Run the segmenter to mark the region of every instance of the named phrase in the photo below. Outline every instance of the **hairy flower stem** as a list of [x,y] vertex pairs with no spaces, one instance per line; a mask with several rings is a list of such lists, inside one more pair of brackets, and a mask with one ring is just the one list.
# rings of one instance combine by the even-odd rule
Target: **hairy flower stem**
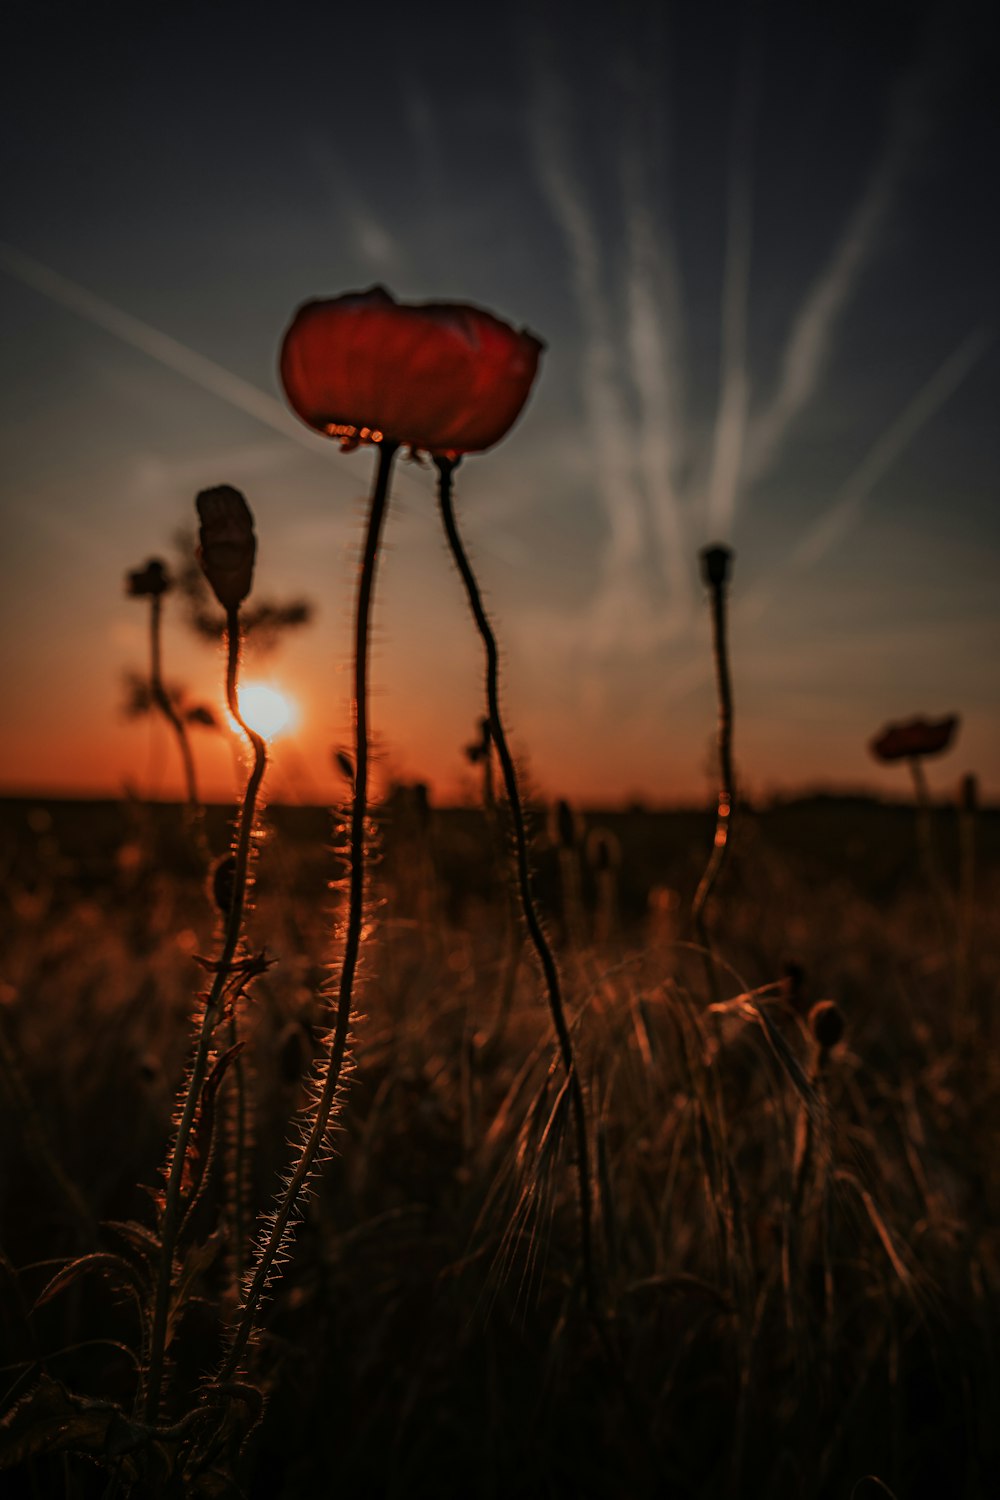
[[481,598],[480,591],[457,528],[452,501],[452,480],[456,462],[446,458],[438,458],[440,511],[449,547],[465,588],[469,606],[485,648],[487,704],[491,731],[501,767],[514,835],[517,883],[524,920],[544,976],[550,1010],[567,1079],[575,1130],[581,1242],[585,1292],[590,1311],[598,1312],[593,1252],[591,1178],[585,1106],[555,960],[540,923],[531,889],[526,828],[515,769],[501,718],[499,698],[499,667],[497,643]]
[[[246,1238],[245,1212],[248,1200],[247,1121],[247,1064],[241,1052],[236,1057],[233,1067],[235,1092],[233,1128],[231,1146],[233,1153],[232,1189],[233,1232],[232,1257],[237,1286],[242,1279]],[[266,763],[266,745],[263,737],[251,728],[240,712],[237,687],[238,662],[236,653],[230,650],[227,655],[226,700],[229,712],[247,739],[254,756],[254,775],[259,767],[261,777]],[[238,608],[227,610],[227,641],[239,640]],[[239,1040],[238,995],[234,1000],[230,1019],[229,1042],[233,1047]]]
[[718,725],[719,785],[715,834],[712,852],[696,892],[692,907],[692,920],[700,942],[706,951],[706,966],[713,1003],[719,999],[714,957],[705,918],[706,904],[725,864],[731,836],[734,801],[734,778],[732,758],[733,706],[727,637],[726,584],[723,578],[714,578],[710,584],[714,659],[718,702]]
[[194,762],[186,727],[165,687],[162,675],[162,595],[154,594],[150,600],[150,689],[152,698],[162,714],[172,728],[176,737],[182,761],[189,814],[193,821],[197,820],[200,808]]
[[350,861],[348,911],[338,989],[334,1032],[322,1090],[311,1116],[312,1122],[297,1162],[288,1179],[268,1233],[259,1250],[232,1343],[218,1378],[229,1380],[239,1366],[252,1331],[258,1307],[269,1282],[274,1263],[325,1142],[341,1076],[346,1051],[363,926],[366,877],[366,834],[369,762],[368,717],[368,659],[371,606],[381,532],[385,516],[392,465],[398,445],[385,441],[380,444],[376,480],[371,498],[356,607],[354,650],[354,790],[350,828]]
[[[249,859],[258,795],[266,766],[265,742],[236,716],[249,740],[254,754],[254,764],[246,785],[234,851],[235,862],[231,900],[226,920],[222,949],[205,1005],[174,1142],[170,1154],[160,1232],[161,1245],[150,1340],[144,1407],[145,1420],[153,1424],[158,1420],[177,1235],[182,1221],[181,1185],[191,1132],[195,1122],[208,1069],[213,1034],[219,1017],[220,1004],[239,943],[248,879]],[[227,613],[226,633],[227,653],[226,687],[229,703],[235,702],[240,650],[240,627],[237,609]]]

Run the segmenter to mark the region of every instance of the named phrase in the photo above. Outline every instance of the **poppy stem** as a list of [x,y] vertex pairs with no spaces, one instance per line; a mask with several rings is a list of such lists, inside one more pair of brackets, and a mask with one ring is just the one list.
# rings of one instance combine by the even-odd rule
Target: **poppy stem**
[[[229,1143],[233,1153],[232,1194],[232,1260],[237,1287],[243,1276],[246,1229],[245,1220],[249,1196],[247,1138],[248,1134],[247,1063],[241,1051],[236,1055],[233,1065],[235,1096],[233,1103],[232,1137]],[[237,686],[238,658],[230,649],[227,662],[226,696],[229,713],[246,737],[254,756],[253,776],[258,789],[266,766],[266,743],[262,736],[251,728],[240,711]],[[234,1048],[239,1040],[238,994],[234,997],[229,1029],[229,1045]],[[227,610],[227,641],[239,640],[238,607]]]
[[276,1211],[260,1241],[238,1321],[219,1379],[228,1380],[238,1368],[251,1335],[260,1301],[270,1282],[276,1257],[284,1245],[298,1206],[327,1141],[329,1125],[337,1101],[346,1051],[363,927],[366,880],[366,829],[368,810],[369,743],[368,734],[368,659],[371,607],[381,533],[386,511],[392,464],[399,445],[383,440],[379,446],[378,466],[369,511],[356,606],[354,649],[354,780],[350,832],[350,866],[347,920],[339,979],[334,1029],[322,1089],[310,1113],[310,1123],[298,1159],[288,1177]]
[[567,1023],[558,970],[538,916],[531,887],[526,827],[517,778],[500,713],[498,648],[475,577],[457,528],[452,501],[452,480],[457,461],[441,457],[435,460],[439,473],[439,498],[441,515],[447,540],[466,592],[468,603],[485,649],[487,702],[491,734],[498,754],[514,833],[516,874],[523,918],[544,976],[550,1010],[568,1086],[575,1129],[581,1240],[585,1292],[589,1309],[597,1315],[597,1300],[593,1253],[591,1179],[586,1110],[570,1031]]
[[728,549],[710,548],[702,555],[710,591],[713,645],[718,705],[718,728],[719,786],[713,847],[692,904],[692,920],[700,941],[706,951],[706,961],[713,1002],[719,1000],[714,955],[705,918],[706,905],[725,864],[730,844],[734,807],[734,776],[732,755],[733,705],[727,634],[727,583],[731,559]]
[[[176,1134],[170,1154],[160,1229],[160,1258],[154,1299],[144,1403],[145,1420],[150,1424],[158,1421],[177,1238],[182,1221],[182,1182],[191,1134],[198,1113],[222,997],[239,943],[248,879],[249,858],[258,794],[267,763],[264,741],[247,727],[237,712],[233,712],[254,750],[254,763],[244,794],[235,846],[233,884],[220,958],[215,967],[213,982],[204,1007],[194,1056],[180,1112]],[[226,632],[227,654],[226,689],[231,708],[235,702],[242,632],[237,608],[227,612]]]

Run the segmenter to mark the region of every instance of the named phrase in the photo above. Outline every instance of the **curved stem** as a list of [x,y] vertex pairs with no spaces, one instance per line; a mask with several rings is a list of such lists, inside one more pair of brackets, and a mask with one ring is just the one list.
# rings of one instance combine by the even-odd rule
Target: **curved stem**
[[218,1378],[230,1379],[240,1362],[254,1326],[257,1309],[269,1282],[275,1260],[324,1143],[339,1085],[347,1045],[355,979],[362,937],[366,875],[366,830],[369,760],[368,725],[368,656],[371,604],[381,532],[386,510],[390,476],[397,445],[384,440],[380,445],[377,474],[370,505],[356,608],[354,651],[354,792],[350,829],[349,905],[331,1051],[322,1088],[299,1159],[289,1177],[266,1237],[259,1250],[232,1344]]
[[718,745],[720,781],[717,806],[716,827],[712,852],[696,892],[692,907],[692,919],[700,940],[707,951],[706,958],[713,997],[717,1001],[717,984],[709,937],[704,915],[707,902],[723,868],[728,852],[732,826],[734,802],[734,780],[732,755],[733,707],[726,624],[726,591],[724,581],[711,583],[713,645],[718,703]]
[[[242,1051],[236,1056],[233,1068],[235,1091],[232,1147],[233,1151],[233,1183],[232,1258],[237,1287],[243,1275],[246,1233],[245,1212],[247,1205],[247,1065]],[[237,685],[238,661],[230,651],[227,661],[226,696],[229,713],[243,732],[253,750],[255,766],[266,763],[266,745],[264,739],[248,725],[239,708]],[[239,639],[238,608],[227,611],[227,640]],[[229,1030],[229,1044],[234,1047],[239,1039],[239,1019],[234,999]]]
[[515,769],[500,714],[498,648],[481,595],[457,528],[452,501],[452,478],[456,462],[438,457],[440,510],[449,547],[465,588],[469,606],[485,648],[487,703],[491,732],[500,762],[514,833],[517,883],[524,920],[544,976],[552,1019],[569,1088],[575,1131],[582,1254],[586,1297],[591,1310],[596,1311],[597,1303],[592,1244],[591,1176],[585,1106],[555,960],[540,923],[531,889],[526,828]]
[[[263,741],[234,713],[254,752],[254,764],[245,790],[234,852],[235,862],[231,903],[227,917],[222,948],[203,1013],[194,1056],[167,1171],[167,1182],[160,1233],[161,1237],[160,1260],[156,1284],[145,1395],[145,1421],[154,1423],[158,1417],[176,1244],[181,1220],[181,1185],[191,1132],[195,1121],[208,1068],[212,1040],[222,996],[239,943],[248,879],[249,857],[259,789],[266,769],[266,749]],[[235,609],[226,616],[227,660],[226,680],[227,700],[235,704],[240,648],[239,614]]]

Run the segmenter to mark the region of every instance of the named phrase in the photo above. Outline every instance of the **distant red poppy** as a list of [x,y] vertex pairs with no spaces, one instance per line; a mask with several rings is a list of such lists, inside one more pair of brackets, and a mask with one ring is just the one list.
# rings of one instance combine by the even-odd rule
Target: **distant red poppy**
[[385,437],[437,455],[457,455],[489,449],[507,433],[527,401],[544,344],[528,332],[519,332],[484,309],[461,303],[400,304],[381,286],[366,292],[306,303],[298,310],[284,338],[280,361],[281,378],[290,405],[307,425],[352,447]]
[[937,721],[929,721],[919,717],[902,723],[888,725],[870,744],[870,750],[877,759],[891,761],[926,756],[943,752],[950,746],[959,722],[958,715],[951,715]]

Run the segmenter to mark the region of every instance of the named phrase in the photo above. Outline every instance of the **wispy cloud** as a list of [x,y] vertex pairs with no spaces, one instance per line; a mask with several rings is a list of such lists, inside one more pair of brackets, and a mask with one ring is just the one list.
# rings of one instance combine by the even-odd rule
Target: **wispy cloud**
[[247,415],[315,454],[318,445],[279,401],[194,350],[5,243],[0,243],[0,268],[16,280],[106,332]]
[[747,476],[758,479],[770,468],[795,420],[813,398],[828,364],[840,322],[878,248],[885,225],[928,126],[930,86],[926,74],[914,71],[906,76],[893,95],[885,137],[864,188],[833,247],[827,263],[808,292],[795,319],[784,351],[778,385],[773,398],[753,424],[747,462]]
[[726,249],[723,274],[720,389],[707,496],[707,520],[710,534],[716,538],[727,538],[732,526],[743,459],[749,392],[747,360],[747,325],[752,225],[753,179],[751,166],[756,92],[756,63],[752,55],[744,53],[737,93],[727,192]]
[[560,77],[544,60],[545,40],[541,38],[533,49],[532,148],[539,179],[554,219],[565,238],[574,289],[584,331],[583,395],[588,427],[594,444],[599,496],[609,525],[610,541],[604,567],[604,583],[591,615],[592,641],[596,646],[607,645],[636,612],[638,582],[645,543],[642,496],[637,485],[630,440],[628,414],[622,394],[616,349],[602,275],[602,254],[596,225],[577,174],[570,143],[569,104]]
[[980,328],[971,333],[940,366],[873,446],[830,505],[795,547],[790,560],[793,567],[810,567],[819,562],[844,536],[855,523],[876,485],[931,420],[944,406],[970,374],[992,341],[991,330]]
[[[636,102],[622,138],[621,176],[626,247],[627,338],[632,378],[638,400],[637,453],[639,471],[660,545],[662,570],[668,587],[668,610],[678,626],[690,615],[692,590],[681,505],[675,482],[684,458],[680,451],[683,414],[680,352],[682,305],[678,252],[670,226],[654,217],[650,176],[642,148],[641,123]],[[626,93],[635,101],[647,96],[634,61],[625,62]]]

